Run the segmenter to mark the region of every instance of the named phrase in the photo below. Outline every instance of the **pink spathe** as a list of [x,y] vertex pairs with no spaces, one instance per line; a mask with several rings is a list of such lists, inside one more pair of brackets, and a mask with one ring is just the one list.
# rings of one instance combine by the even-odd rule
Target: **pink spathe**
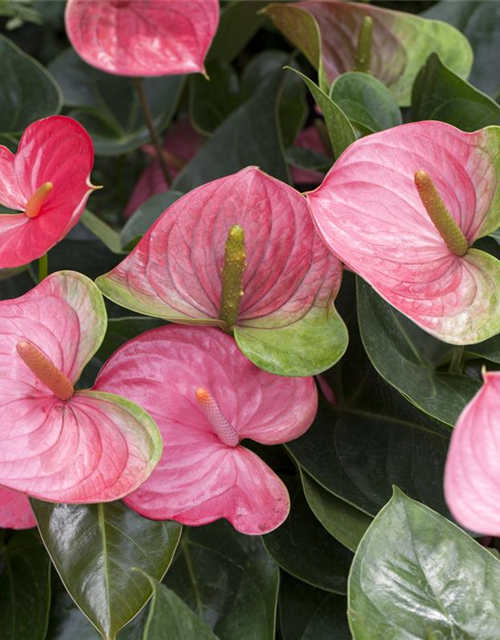
[[219,18],[219,0],[68,0],[65,19],[68,37],[78,54],[89,64],[111,74],[127,76],[156,76],[204,72],[204,60],[217,29]]
[[28,529],[36,526],[36,520],[27,496],[18,492],[0,486],[0,528],[20,529]]
[[489,372],[484,374],[484,382],[483,386],[462,412],[453,431],[445,469],[445,497],[451,512],[459,523],[470,530],[486,535],[500,536],[500,372]]
[[[126,499],[127,504],[146,517],[159,520],[173,519],[188,525],[201,525],[226,517],[238,531],[248,534],[261,534],[273,530],[283,522],[289,512],[289,496],[283,483],[261,459],[240,442],[246,438],[268,445],[286,442],[303,434],[312,423],[317,409],[317,394],[313,378],[285,378],[262,371],[244,357],[231,337],[218,329],[170,326],[146,332],[123,346],[109,359],[96,380],[95,389],[119,394],[141,404],[157,422],[164,440],[163,457],[150,479]],[[208,395],[216,406],[207,411],[203,404]],[[231,441],[234,432],[238,434],[240,444]],[[216,422],[220,417],[225,430],[218,429]]]
[[50,375],[54,377],[53,366],[75,385],[84,367],[100,346],[106,330],[106,315],[102,297],[92,281],[80,274],[67,271],[53,274],[36,287],[20,298],[0,302],[0,322],[2,329],[0,337],[0,485],[49,501],[75,503],[90,503],[119,499],[137,488],[150,474],[161,454],[160,436],[150,416],[143,410],[122,398],[90,390],[78,390],[67,400],[60,400],[43,381],[42,366],[36,375],[17,351],[19,343],[30,343],[53,365]]
[[319,188],[307,195],[311,213],[316,226],[325,243],[347,266],[360,275],[387,301],[423,328],[443,341],[456,344],[467,344],[481,341],[500,331],[500,263],[489,254],[470,248],[462,258],[452,253],[432,222],[420,198],[414,180],[416,171],[425,171],[429,174],[446,206],[470,245],[478,238],[496,229],[500,223],[500,199],[498,158],[500,151],[500,128],[492,127],[473,133],[465,133],[445,123],[429,121],[399,126],[358,140],[346,150],[332,168]]
[[[91,138],[82,126],[73,119],[62,116],[52,116],[31,124],[22,135],[17,153],[13,154],[7,147],[0,146],[0,203],[6,207],[23,213],[0,215],[0,268],[21,266],[41,257],[67,234],[80,218],[93,187],[90,182],[90,174],[93,166],[94,154]],[[24,212],[29,201],[40,188],[48,183],[52,184],[52,189],[48,190],[35,217],[29,217]]]

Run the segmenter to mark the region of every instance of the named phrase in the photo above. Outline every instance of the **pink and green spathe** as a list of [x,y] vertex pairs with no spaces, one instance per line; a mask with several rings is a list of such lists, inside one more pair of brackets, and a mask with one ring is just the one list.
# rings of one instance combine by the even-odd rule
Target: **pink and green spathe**
[[328,251],[315,231],[303,196],[289,186],[267,175],[255,167],[249,167],[237,173],[202,185],[179,199],[164,212],[132,252],[113,270],[97,279],[97,283],[105,295],[118,304],[140,313],[183,324],[216,326],[232,334],[243,353],[259,367],[279,375],[312,375],[331,367],[344,353],[347,343],[347,331],[333,304],[341,281],[341,264]]
[[500,226],[500,128],[492,126],[473,133],[465,133],[445,123],[429,121],[399,126],[364,138],[351,145],[333,166],[320,187],[306,196],[314,222],[325,243],[341,260],[364,279],[388,302],[428,332],[445,342],[462,345],[480,342],[500,332],[500,262],[488,253],[471,247],[476,240],[493,232]]
[[100,346],[106,330],[107,322],[103,298],[94,283],[81,274],[67,271],[53,274],[36,287],[20,298],[0,302],[0,323],[2,330],[0,337],[0,486],[47,501],[73,503],[90,503],[116,500],[137,489],[149,476],[161,456],[162,444],[159,432],[151,417],[140,407],[123,398],[96,390],[75,390],[74,386],[84,368]]
[[90,194],[96,188],[89,182],[94,159],[93,145],[90,137],[83,127],[73,119],[62,116],[53,116],[38,121],[27,127],[21,138],[17,153],[13,154],[6,146],[0,146],[0,203],[8,208],[21,213],[0,215],[0,268],[21,266],[41,257],[58,242],[75,226],[83,212]]
[[286,442],[303,434],[312,423],[317,410],[317,393],[313,378],[298,378],[274,376],[257,368],[239,350],[231,337],[217,328],[170,326],[147,331],[123,346],[109,359],[98,376],[94,388],[100,392],[115,393],[141,404],[153,417],[160,428],[165,444],[162,459],[150,478],[135,492],[126,498],[126,503],[143,516],[158,520],[172,519],[188,525],[203,525],[221,518],[229,520],[237,530],[245,534],[259,535],[273,530],[285,520],[289,511],[289,497],[285,485],[263,461],[241,442],[247,438],[269,446]]
[[219,18],[219,0],[69,0],[66,9],[65,20],[68,37],[78,54],[89,64],[108,73],[125,76],[157,76],[200,72],[204,72],[204,60],[217,29]]

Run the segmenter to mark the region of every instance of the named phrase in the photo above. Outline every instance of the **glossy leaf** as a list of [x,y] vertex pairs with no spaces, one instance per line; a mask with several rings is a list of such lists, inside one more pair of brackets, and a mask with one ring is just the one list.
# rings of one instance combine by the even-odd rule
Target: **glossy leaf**
[[465,0],[460,2],[446,1],[438,2],[423,14],[427,18],[444,21],[461,30],[470,43],[474,53],[474,59],[469,81],[472,85],[489,94],[495,96],[500,88],[500,70],[496,64],[500,50],[500,7],[494,2],[470,0]]
[[351,571],[349,587],[349,618],[354,640],[412,640],[416,638],[456,638],[496,640],[500,618],[498,602],[500,585],[500,561],[453,524],[428,508],[408,498],[396,488],[393,497],[376,518],[364,537],[357,551]]
[[143,0],[90,3],[86,0],[69,0],[66,9],[65,20],[68,37],[79,55],[88,63],[108,73],[127,76],[162,76],[185,73],[204,72],[204,58],[214,36],[219,21],[219,6],[217,0],[184,0],[181,5],[175,0]]
[[487,125],[500,125],[500,106],[493,100],[467,82],[444,65],[437,54],[432,54],[417,76],[412,93],[412,116],[414,120],[439,120],[455,126],[464,131],[475,131]]
[[[0,338],[0,366],[3,373],[0,388],[0,410],[3,428],[0,432],[0,484],[44,500],[84,503],[117,499],[131,492],[149,476],[161,454],[162,444],[156,425],[143,409],[120,397],[90,390],[65,393],[79,378],[82,371],[102,342],[106,325],[106,314],[102,297],[93,283],[81,274],[66,271],[53,274],[22,297],[0,302],[3,332]],[[24,344],[46,359],[45,369],[52,367],[57,372],[42,375],[43,371],[30,367],[18,348]],[[64,394],[57,392],[64,385]]]
[[286,572],[311,585],[336,593],[343,594],[347,593],[347,577],[352,557],[352,553],[329,534],[312,513],[303,494],[299,479],[293,479],[288,482],[292,503],[290,515],[281,527],[263,537],[264,544],[271,555],[275,560]]
[[60,113],[62,105],[62,94],[57,84],[52,77],[36,59],[28,55],[3,35],[0,38],[0,57],[2,61],[0,103],[0,132],[7,134],[21,132],[29,125],[39,119]]
[[180,524],[169,522],[153,522],[144,519],[120,503],[99,504],[86,506],[55,504],[33,501],[33,506],[43,541],[64,584],[74,601],[106,640],[115,640],[117,634],[142,608],[152,595],[152,588],[148,579],[139,571],[132,570],[138,568],[160,581],[170,565],[178,543],[181,531]]
[[[69,114],[83,124],[93,138],[96,154],[108,156],[119,155],[135,149],[148,142],[150,138],[133,84],[129,79],[109,75],[89,66],[79,58],[73,50],[69,49],[61,54],[50,64],[49,69],[60,86],[63,92],[65,106],[75,108]],[[183,76],[166,76],[161,78],[146,78],[143,83],[144,90],[152,112],[155,129],[159,133],[167,127],[173,116],[184,84]]]
[[[228,329],[226,322],[220,319],[222,282],[221,277],[228,231],[232,225],[241,225],[245,234],[246,265],[242,280],[243,294],[234,326],[235,337],[241,350],[260,367],[272,373],[290,376],[308,376],[329,368],[342,356],[347,344],[347,332],[333,305],[341,276],[339,263],[326,249],[315,232],[303,197],[294,190],[252,166],[236,174],[204,185],[177,201],[162,215],[129,256],[115,269],[96,280],[102,291],[115,302],[137,312],[180,323],[218,326]],[[187,252],[187,245],[198,248]]]
[[490,127],[474,133],[464,133],[444,123],[430,121],[403,125],[365,137],[352,145],[334,165],[320,187],[307,197],[317,230],[330,249],[373,287],[382,297],[433,336],[448,343],[463,345],[482,341],[500,332],[500,262],[485,252],[472,248],[467,249],[464,255],[457,255],[449,249],[425,209],[415,184],[415,172],[424,171],[431,177],[447,209],[470,247],[476,239],[488,234],[500,225],[499,161],[500,127]]
[[267,0],[234,0],[224,6],[221,13],[219,25],[208,54],[208,60],[218,59],[230,62],[238,55],[259,29],[265,20],[259,11],[268,4]]
[[279,569],[264,549],[260,538],[244,536],[236,532],[228,523],[218,522],[205,527],[185,529],[178,553],[165,579],[166,586],[171,589],[198,614],[220,640],[275,640],[276,615],[279,581]]
[[[22,213],[0,215],[0,267],[18,267],[42,256],[66,235],[77,223],[93,188],[90,178],[94,157],[92,143],[88,134],[78,123],[67,117],[55,116],[40,120],[30,125],[23,133],[16,155],[5,147],[0,147],[0,202],[8,208]],[[49,191],[39,204],[37,212],[25,213],[33,204],[32,197],[45,185],[49,185]]]
[[357,40],[361,23],[364,17],[371,17],[373,21],[373,39],[370,71],[390,89],[400,105],[404,106],[410,104],[411,86],[420,68],[431,52],[437,51],[451,68],[461,75],[468,76],[472,62],[472,52],[466,39],[455,29],[443,23],[424,19],[410,14],[384,9],[366,4],[329,1],[306,0],[295,4],[275,3],[268,6],[264,12],[275,24],[306,56],[314,67],[331,83],[341,74],[353,70]]
[[283,572],[281,581],[280,594],[280,627],[283,640],[351,640],[346,614],[347,606],[347,599],[343,596],[319,589],[297,580]]
[[[107,363],[98,376],[95,388],[139,400],[155,417],[164,437],[163,458],[151,479],[126,499],[127,504],[144,516],[155,519],[174,519],[187,525],[201,525],[225,517],[241,532],[255,535],[275,529],[288,516],[289,500],[285,486],[261,459],[239,443],[246,438],[270,445],[296,438],[310,426],[316,410],[317,394],[312,378],[287,378],[273,376],[257,368],[240,353],[231,337],[219,330],[169,325],[146,333],[123,346]],[[204,395],[203,401],[197,394],[201,390]],[[206,401],[212,409],[207,412]]]
[[311,510],[328,532],[351,551],[355,552],[361,539],[372,520],[368,515],[332,494],[323,487],[304,471],[301,471],[301,478],[305,497]]
[[0,626],[2,640],[44,640],[46,635],[50,603],[50,559],[46,553],[35,531],[31,532],[18,532],[11,537],[7,543],[3,542],[0,547]]
[[82,224],[94,235],[111,251],[119,255],[126,253],[123,249],[122,246],[119,233],[112,228],[103,220],[89,210],[87,208],[83,213],[81,219]]
[[365,349],[373,365],[382,376],[418,407],[430,415],[452,426],[467,403],[478,390],[480,386],[480,381],[467,375],[460,375],[448,372],[449,366],[445,366],[443,371],[437,367],[450,361],[453,348],[429,335],[384,301],[369,285],[358,279],[358,307],[360,330]]
[[365,73],[349,72],[338,77],[332,85],[330,92],[331,99],[337,104],[352,124],[364,134],[384,130],[402,124],[402,118],[400,110],[393,96],[387,87],[374,77]]

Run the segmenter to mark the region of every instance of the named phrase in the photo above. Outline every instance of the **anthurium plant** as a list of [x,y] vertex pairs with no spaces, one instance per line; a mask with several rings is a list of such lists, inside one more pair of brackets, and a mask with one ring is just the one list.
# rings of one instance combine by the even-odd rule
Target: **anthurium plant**
[[500,640],[500,24],[500,12],[493,2],[301,0],[8,0],[0,3],[0,640]]

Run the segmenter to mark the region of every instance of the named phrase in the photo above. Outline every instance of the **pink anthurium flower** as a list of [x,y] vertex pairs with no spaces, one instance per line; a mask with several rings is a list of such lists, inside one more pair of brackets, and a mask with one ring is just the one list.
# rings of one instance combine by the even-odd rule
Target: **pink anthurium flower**
[[303,196],[287,185],[265,174],[255,167],[249,167],[235,174],[203,185],[177,200],[157,221],[129,256],[112,271],[98,278],[97,282],[104,294],[119,304],[137,312],[185,324],[201,324],[217,326],[233,334],[240,348],[258,366],[273,373],[285,375],[312,375],[328,368],[340,358],[346,348],[347,336],[345,326],[332,305],[341,281],[341,264],[330,254],[315,232]]
[[472,133],[464,133],[447,124],[429,121],[399,126],[364,138],[351,145],[333,166],[320,187],[308,195],[310,209],[318,231],[330,249],[354,271],[363,277],[382,297],[429,333],[446,342],[454,344],[468,344],[480,342],[500,332],[500,262],[485,252],[470,247],[475,240],[492,232],[500,226],[500,127],[491,127]]
[[466,37],[449,24],[398,11],[386,9],[362,3],[328,0],[307,0],[293,3],[278,2],[268,5],[264,12],[293,44],[301,50],[320,74],[320,83],[329,85],[341,74],[353,70],[370,72],[388,87],[401,105],[410,105],[412,85],[419,71],[431,53],[436,52],[447,66],[460,75],[467,77],[471,69],[473,57],[472,49]]
[[36,520],[27,496],[18,492],[0,486],[0,528],[23,529],[28,529],[36,526]]
[[89,64],[108,73],[126,76],[156,76],[200,72],[204,72],[204,60],[217,28],[219,17],[219,4],[217,0],[69,0],[66,9],[66,28],[68,36],[77,53]]
[[126,498],[126,503],[142,515],[156,520],[173,519],[188,525],[202,525],[225,517],[243,534],[261,534],[271,531],[283,522],[289,512],[289,497],[284,484],[259,457],[242,445],[241,441],[248,438],[267,445],[282,443],[301,436],[312,423],[317,409],[317,392],[312,378],[287,378],[273,375],[259,369],[243,356],[230,336],[215,328],[182,327],[171,325],[148,331],[123,346],[106,362],[96,381],[95,390],[118,394],[141,403],[156,420],[165,441],[163,457],[150,478],[135,492]]
[[[193,129],[187,117],[176,122],[168,131],[164,139],[163,149],[171,177],[175,178],[196,153],[201,145],[203,137]],[[147,146],[142,149],[154,158],[149,166],[145,169],[136,185],[124,212],[125,218],[129,218],[145,201],[154,196],[169,190],[169,186],[166,181],[159,161],[156,157],[156,153],[153,147]]]
[[106,314],[102,296],[92,281],[80,274],[68,271],[53,274],[32,290],[20,298],[0,302],[0,481],[1,485],[47,501],[74,503],[102,502],[118,499],[133,491],[149,476],[160,457],[162,447],[160,435],[152,419],[143,409],[120,397],[94,390],[75,390],[74,386],[85,366],[100,346],[106,330]]
[[21,266],[42,256],[66,235],[71,228],[78,222],[90,194],[96,188],[89,182],[94,158],[92,141],[83,127],[73,119],[61,116],[52,116],[33,123],[25,131],[21,138],[17,153],[13,154],[7,147],[0,146],[0,203],[6,207],[23,213],[0,215],[0,268]]
[[446,500],[452,514],[461,525],[473,531],[487,535],[500,536],[500,371],[483,373],[484,385],[465,408],[459,417],[453,432],[446,463],[444,487]]

